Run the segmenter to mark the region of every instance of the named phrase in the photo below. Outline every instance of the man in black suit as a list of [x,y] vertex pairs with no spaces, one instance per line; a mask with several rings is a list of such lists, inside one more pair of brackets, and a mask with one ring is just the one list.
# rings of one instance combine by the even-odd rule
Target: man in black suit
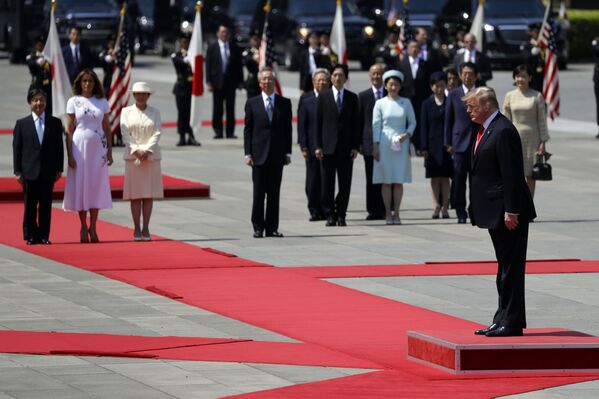
[[466,191],[470,158],[469,150],[474,136],[479,127],[477,124],[472,122],[466,110],[466,106],[462,99],[465,95],[474,89],[477,72],[475,64],[468,62],[460,65],[460,77],[462,81],[462,85],[450,91],[446,100],[445,119],[444,145],[452,155],[454,170],[451,188],[451,203],[456,212],[458,223],[463,224],[467,223],[466,200]]
[[212,122],[214,133],[214,138],[219,139],[223,138],[223,103],[226,103],[226,138],[238,138],[234,135],[235,125],[235,102],[236,90],[243,88],[243,69],[241,52],[237,45],[229,39],[230,34],[228,27],[222,25],[218,28],[217,35],[217,41],[213,43],[208,47],[206,55],[206,78],[208,90],[213,93],[213,107]]
[[172,91],[176,99],[176,105],[178,113],[177,128],[180,139],[176,145],[180,146],[191,145],[200,147],[201,143],[195,140],[192,128],[190,125],[191,109],[191,102],[193,74],[188,56],[189,38],[184,36],[179,39],[180,50],[171,55],[171,59],[176,72],[177,78]]
[[[427,62],[420,58],[420,45],[413,40],[408,42],[407,49],[407,56],[404,56],[399,65],[399,69],[403,74],[404,80],[401,86],[400,95],[410,99],[414,110],[417,122],[419,121],[422,102],[430,96],[431,92],[429,82],[430,74]],[[420,129],[418,123],[412,137],[412,141],[416,150],[420,151]]]
[[526,325],[524,283],[529,221],[536,217],[533,201],[524,176],[522,148],[519,133],[511,122],[498,111],[499,107],[494,90],[487,87],[479,87],[465,97],[468,112],[473,122],[480,125],[476,140],[472,147],[470,205],[470,215],[472,224],[489,230],[498,262],[498,270],[496,279],[497,291],[499,295],[498,308],[489,327],[474,332],[478,335],[485,335],[489,337],[512,336],[520,336]]
[[80,72],[85,69],[93,69],[95,62],[95,58],[87,46],[81,40],[81,29],[78,27],[70,27],[68,36],[70,41],[71,42],[62,48],[63,56],[71,84],[72,84]]
[[428,30],[423,27],[416,27],[415,30],[415,35],[414,37],[420,46],[419,57],[420,58],[427,62],[429,74],[436,72],[442,71],[443,67],[443,61],[439,52],[435,49],[432,46],[428,39]]
[[310,92],[303,95],[300,99],[298,110],[298,139],[301,151],[306,163],[306,180],[305,189],[308,202],[308,209],[310,213],[310,217],[309,221],[318,221],[324,219],[324,211],[322,207],[321,198],[322,184],[321,175],[320,160],[315,157],[316,143],[317,121],[317,100],[320,93],[329,88],[330,82],[330,74],[326,68],[318,68],[313,75],[313,85],[314,89]]
[[464,37],[464,46],[463,51],[457,53],[452,61],[455,68],[459,68],[462,63],[467,62],[471,62],[475,64],[477,69],[477,75],[476,86],[485,86],[487,81],[491,80],[493,77],[490,60],[485,54],[476,50],[476,46],[477,40],[475,35],[471,33],[467,33]]
[[[266,237],[284,237],[279,231],[279,201],[283,167],[291,162],[292,128],[292,115],[290,99],[274,94],[274,72],[270,69],[264,69],[259,72],[259,82],[262,90],[261,95],[248,99],[245,106],[245,120],[244,137],[245,163],[252,168],[253,192],[253,202],[251,219],[254,231],[254,238],[261,238],[265,232]],[[265,196],[266,198],[266,216],[264,210]]]
[[317,68],[330,68],[330,58],[322,54],[320,48],[320,35],[315,31],[311,31],[308,37],[309,45],[302,54],[300,60],[300,90],[302,94],[311,92],[313,89],[313,75]]
[[[321,160],[322,184],[322,203],[327,221],[326,226],[346,226],[346,215],[351,189],[353,162],[357,155],[361,140],[359,118],[359,102],[356,94],[344,88],[349,72],[346,64],[336,64],[332,70],[331,80],[333,87],[323,92],[318,96],[317,107],[317,128],[315,156]],[[335,177],[337,173],[339,190],[335,198]]]
[[39,244],[50,244],[49,238],[51,217],[52,195],[54,184],[62,175],[64,155],[62,136],[63,128],[60,119],[53,117],[45,112],[46,100],[45,92],[40,88],[33,88],[28,93],[27,100],[31,109],[31,114],[17,121],[13,132],[13,157],[14,173],[18,182],[23,186],[24,204],[23,236],[28,245]]
[[374,105],[377,100],[382,98],[387,94],[383,86],[382,76],[384,71],[384,64],[376,63],[371,66],[369,70],[369,78],[371,83],[371,87],[359,93],[360,119],[360,128],[362,133],[361,146],[361,152],[364,158],[366,181],[366,203],[367,215],[366,220],[379,220],[385,218],[385,207],[382,199],[381,184],[373,184],[372,180],[373,170],[373,144],[372,121],[373,111]]

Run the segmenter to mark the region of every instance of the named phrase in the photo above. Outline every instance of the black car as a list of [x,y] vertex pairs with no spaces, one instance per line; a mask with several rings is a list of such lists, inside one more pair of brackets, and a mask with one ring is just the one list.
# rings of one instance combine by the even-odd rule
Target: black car
[[[59,37],[63,43],[68,42],[68,31],[70,27],[75,26],[81,28],[81,39],[86,41],[93,53],[97,54],[103,49],[109,36],[116,36],[118,29],[120,18],[120,9],[116,2],[112,0],[96,0],[92,1],[70,0],[61,0],[57,2],[55,14],[56,25]],[[44,14],[50,17],[51,0],[47,0],[44,6]],[[49,20],[43,25],[49,27]]]
[[47,29],[43,29],[43,22],[45,17],[43,11],[44,0],[30,0],[8,1],[0,0],[0,50],[7,52],[11,63],[15,63],[24,62],[28,51],[30,51],[36,37],[47,34]]

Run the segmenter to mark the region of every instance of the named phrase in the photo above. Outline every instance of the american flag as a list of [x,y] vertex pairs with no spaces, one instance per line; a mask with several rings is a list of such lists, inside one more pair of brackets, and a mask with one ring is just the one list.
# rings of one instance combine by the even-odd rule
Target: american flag
[[275,78],[275,91],[278,95],[282,95],[281,86],[278,77],[279,76],[278,69],[271,31],[268,22],[268,17],[271,9],[269,0],[264,8],[266,14],[262,37],[259,52],[259,68],[261,69],[267,67],[272,68]]
[[408,0],[403,0],[403,5],[401,23],[400,31],[397,44],[396,46],[396,50],[399,55],[403,54],[406,47],[406,43],[414,38],[412,28],[409,22],[409,17]]
[[115,63],[110,90],[107,96],[110,107],[110,120],[111,132],[113,136],[120,130],[120,116],[122,108],[127,106],[129,98],[129,91],[131,83],[131,56],[129,48],[129,39],[127,29],[127,25],[125,21],[125,5],[121,9],[121,16],[117,41],[115,48],[116,56]]
[[546,10],[545,17],[539,35],[538,43],[544,51],[545,55],[544,81],[543,84],[543,95],[548,106],[549,116],[553,121],[559,114],[560,105],[557,48],[554,32],[552,27],[553,19],[551,16],[551,2],[549,2]]

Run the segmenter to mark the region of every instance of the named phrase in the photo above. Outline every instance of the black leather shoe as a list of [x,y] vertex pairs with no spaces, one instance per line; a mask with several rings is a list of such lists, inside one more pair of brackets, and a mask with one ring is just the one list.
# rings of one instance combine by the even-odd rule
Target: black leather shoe
[[214,135],[213,139],[221,139],[224,137],[221,135]]
[[227,139],[238,139],[238,136],[234,135],[229,135],[228,134]]
[[39,240],[39,243],[45,245],[51,245],[52,243],[48,239],[44,238],[43,238]]
[[253,236],[255,238],[262,238],[263,236],[263,232],[260,230],[255,230]]
[[268,232],[265,234],[267,238],[268,237],[284,238],[283,234],[277,231],[272,231],[274,232]]
[[381,220],[385,219],[384,216],[380,215],[370,214],[368,214],[366,218],[366,220]]
[[28,245],[35,245],[39,243],[39,241],[37,239],[33,238],[29,238],[29,240],[28,238],[26,242],[27,244]]
[[176,146],[185,146],[186,144],[184,140],[182,139],[181,139],[177,142]]
[[523,334],[523,329],[521,328],[517,328],[501,326],[493,330],[486,333],[485,335],[488,337],[503,337],[518,336],[522,336]]
[[327,220],[326,225],[327,227],[336,226],[336,222],[335,218],[331,217],[328,217]]
[[311,217],[309,219],[310,222],[319,221],[325,219],[320,215],[314,214],[316,215],[311,215]]
[[201,143],[197,141],[196,140],[193,136],[190,136],[188,139],[186,144],[188,145],[195,146],[201,146]]
[[458,218],[458,219],[457,223],[460,224],[465,224],[467,223],[467,219],[465,218]]
[[345,218],[339,218],[337,222],[337,226],[343,227],[347,226],[347,224],[345,220]]
[[475,330],[474,334],[477,335],[487,335],[485,334],[496,329],[500,327],[495,323],[491,324],[491,325],[484,329]]

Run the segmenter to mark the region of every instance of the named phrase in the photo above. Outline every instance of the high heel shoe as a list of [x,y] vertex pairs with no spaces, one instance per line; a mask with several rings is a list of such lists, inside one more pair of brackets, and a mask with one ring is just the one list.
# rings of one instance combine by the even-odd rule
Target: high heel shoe
[[80,234],[80,242],[83,243],[89,243],[89,237],[88,235],[89,233],[87,229],[81,229]]
[[90,242],[93,243],[99,243],[100,241],[95,230],[90,230],[89,232]]
[[439,219],[440,211],[441,213],[441,208],[440,206],[436,206],[432,215],[432,219]]

